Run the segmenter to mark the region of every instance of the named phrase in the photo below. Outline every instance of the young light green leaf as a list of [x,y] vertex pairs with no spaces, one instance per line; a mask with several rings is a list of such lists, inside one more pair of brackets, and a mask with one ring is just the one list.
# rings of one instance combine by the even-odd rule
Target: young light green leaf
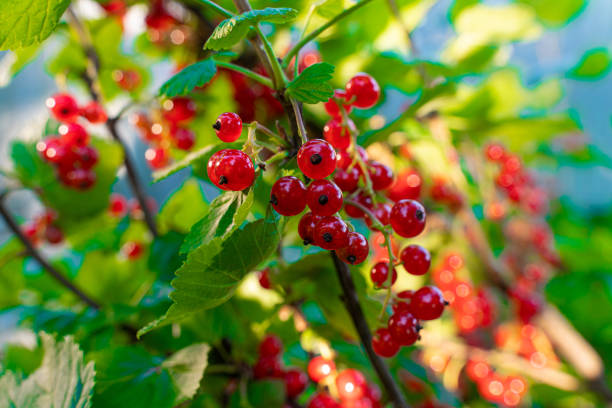
[[320,0],[316,6],[316,10],[317,14],[321,15],[322,17],[330,19],[334,17],[343,11],[343,0]]
[[586,80],[594,80],[600,78],[607,73],[612,65],[612,57],[609,51],[604,47],[599,47],[587,51],[575,67],[567,74],[572,78]]
[[9,49],[13,50],[41,42],[47,38],[53,31],[70,3],[70,0],[4,0],[0,12],[0,50],[5,50]]
[[267,8],[260,10],[253,10],[222,21],[216,28],[205,44],[204,48],[215,50],[228,49],[240,41],[247,33],[250,27],[255,25],[260,22],[283,23],[293,20],[297,15],[297,10],[289,8]]
[[334,91],[328,81],[332,78],[334,70],[334,66],[328,63],[317,63],[308,67],[298,76],[290,82],[287,88],[287,93],[302,102],[312,104],[326,101],[333,96]]
[[175,404],[179,404],[193,397],[197,391],[207,365],[208,359],[209,346],[205,344],[194,344],[178,351],[163,362],[161,366],[168,371],[177,390],[177,395],[175,400]]
[[171,97],[182,95],[186,95],[197,87],[200,87],[211,81],[217,72],[215,61],[209,58],[198,62],[188,66],[183,69],[163,84],[160,89],[159,94]]

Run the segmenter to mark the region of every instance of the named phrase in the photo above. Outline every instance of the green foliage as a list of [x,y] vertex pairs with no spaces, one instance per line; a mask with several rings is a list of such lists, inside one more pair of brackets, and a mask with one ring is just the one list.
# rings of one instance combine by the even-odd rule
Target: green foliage
[[606,74],[609,71],[612,64],[612,58],[607,48],[595,48],[586,52],[576,66],[568,74],[570,78],[586,80],[592,80],[600,78]]
[[326,102],[329,98],[333,96],[333,89],[329,82],[333,75],[334,70],[334,66],[328,63],[317,63],[308,67],[299,75],[288,84],[287,89],[287,93],[302,102],[312,104],[320,102]]
[[534,9],[538,19],[548,26],[555,27],[560,27],[578,15],[587,5],[587,0],[519,0],[523,3],[529,5]]
[[172,77],[161,86],[159,93],[168,97],[172,97],[182,95],[186,95],[197,87],[200,87],[211,81],[217,72],[214,60],[210,59],[207,59],[188,66]]

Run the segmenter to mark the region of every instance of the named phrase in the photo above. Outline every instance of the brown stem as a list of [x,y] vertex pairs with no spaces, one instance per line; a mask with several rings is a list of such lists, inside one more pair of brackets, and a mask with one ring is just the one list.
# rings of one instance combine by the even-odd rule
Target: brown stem
[[343,291],[343,295],[342,299],[348,312],[352,320],[361,342],[371,363],[375,370],[390,400],[395,408],[409,407],[408,406],[398,386],[393,378],[387,365],[374,351],[372,347],[372,336],[359,301],[353,280],[349,269],[346,264],[339,259],[333,250],[331,254],[340,284]]
[[61,272],[48,262],[32,244],[24,234],[19,226],[8,211],[5,205],[5,197],[4,195],[0,197],[0,215],[13,233],[22,243],[25,247],[28,254],[38,262],[56,281],[69,290],[80,299],[87,304],[95,309],[100,310],[100,304],[91,298],[64,276]]

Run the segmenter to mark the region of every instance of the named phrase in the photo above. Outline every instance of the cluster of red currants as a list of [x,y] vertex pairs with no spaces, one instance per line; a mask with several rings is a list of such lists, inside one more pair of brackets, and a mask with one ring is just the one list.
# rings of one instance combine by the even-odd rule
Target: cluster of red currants
[[474,288],[473,284],[467,279],[462,279],[459,275],[464,265],[464,261],[460,254],[449,254],[444,259],[442,263],[433,271],[432,276],[433,280],[442,291],[444,297],[449,303],[450,308],[453,312],[455,323],[460,332],[464,334],[470,333],[477,329],[490,326],[494,321],[496,314],[496,305],[487,291],[483,288]]
[[191,99],[184,97],[177,97],[163,101],[160,109],[152,112],[152,119],[146,113],[138,113],[133,115],[130,120],[133,125],[138,128],[143,139],[153,145],[145,151],[145,157],[150,166],[154,169],[158,169],[167,165],[170,159],[170,154],[169,150],[172,146],[178,149],[188,151],[195,145],[195,133],[186,126],[196,115],[196,104]]
[[62,242],[64,238],[62,231],[56,224],[57,218],[57,213],[51,210],[46,210],[44,214],[35,218],[34,220],[24,225],[22,230],[27,239],[35,246],[44,242],[51,244],[58,244]]
[[433,200],[448,207],[452,211],[456,211],[462,207],[463,203],[463,198],[458,190],[453,186],[443,177],[434,177],[433,184],[430,190],[430,195]]
[[107,116],[102,107],[96,102],[91,102],[80,108],[72,96],[61,92],[47,99],[46,104],[50,110],[53,117],[62,123],[59,128],[59,135],[50,137],[38,143],[36,147],[44,160],[50,163],[56,168],[59,180],[68,187],[81,190],[85,190],[93,186],[97,177],[93,169],[99,158],[97,150],[90,145],[90,136],[83,126],[76,122],[81,115],[89,122],[93,124],[101,123],[107,121]]
[[[114,218],[122,218],[128,215],[133,219],[143,219],[144,217],[140,204],[136,199],[129,200],[121,194],[114,193],[110,196],[108,211],[109,215]],[[129,240],[121,248],[120,253],[126,258],[131,261],[140,258],[144,252],[144,246],[142,242],[133,240]],[[154,199],[148,198],[147,205],[151,211],[155,212],[157,205]]]
[[499,404],[509,407],[514,407],[520,405],[522,397],[528,392],[528,385],[524,378],[520,376],[504,376],[495,372],[491,366],[486,361],[479,359],[469,359],[466,365],[466,373],[469,378],[476,383],[479,392],[483,398],[491,402]]
[[179,17],[170,12],[164,0],[152,0],[151,5],[144,21],[147,28],[147,34],[151,42],[162,48],[170,47],[184,44],[193,39],[193,29],[188,25],[183,23]]
[[495,328],[494,339],[496,346],[500,349],[514,353],[527,359],[533,367],[537,368],[550,367],[558,367],[559,361],[549,340],[545,333],[540,329],[533,325],[516,322],[507,322]]

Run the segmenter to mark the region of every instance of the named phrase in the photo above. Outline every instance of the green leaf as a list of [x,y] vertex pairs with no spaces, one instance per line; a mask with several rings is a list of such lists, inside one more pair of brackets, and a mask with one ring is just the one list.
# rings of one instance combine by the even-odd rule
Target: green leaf
[[320,102],[326,102],[334,93],[332,86],[328,82],[333,76],[334,66],[328,63],[317,63],[308,67],[297,77],[290,82],[287,87],[287,93],[293,96],[301,102],[312,104]]
[[39,43],[46,39],[53,31],[70,3],[70,0],[4,0],[0,12],[0,50],[17,49]]
[[603,47],[587,50],[578,63],[567,75],[571,78],[577,79],[594,80],[601,78],[609,71],[612,64],[612,58],[608,49]]
[[29,407],[52,408],[87,408],[91,406],[91,398],[94,386],[94,378],[95,374],[93,361],[85,365],[83,361],[83,353],[71,337],[66,337],[61,343],[56,343],[53,337],[45,333],[40,333],[45,352],[41,366],[31,375],[26,379],[22,381],[11,372],[6,372],[0,379],[0,407]]
[[474,5],[479,3],[479,0],[454,0],[453,4],[449,9],[448,14],[450,21],[454,22],[462,11]]
[[518,0],[522,3],[529,5],[534,9],[539,20],[551,27],[561,27],[575,17],[582,11],[584,10],[587,3],[587,0]]
[[159,94],[171,97],[182,95],[186,95],[197,87],[200,87],[211,81],[215,75],[217,71],[215,63],[212,59],[207,59],[188,66],[175,75],[163,84],[160,89]]
[[250,27],[255,25],[262,21],[274,23],[284,23],[293,20],[297,15],[297,10],[289,8],[267,8],[260,10],[253,10],[222,21],[216,28],[205,44],[204,49],[218,50],[230,48],[241,40],[247,33]]
[[197,181],[193,179],[188,179],[177,191],[173,193],[167,201],[163,205],[158,216],[158,225],[161,233],[170,230],[177,231],[184,234],[189,232],[192,226],[206,214],[209,205],[205,201],[200,187]]
[[334,17],[343,11],[343,0],[322,0],[318,2],[316,10],[317,14],[318,14],[325,18],[330,19]]
[[205,344],[195,344],[178,351],[162,363],[162,367],[169,372],[174,384],[178,391],[178,394],[175,400],[175,404],[179,404],[188,399],[192,398],[198,390],[202,378],[207,365],[208,359],[209,346]]

